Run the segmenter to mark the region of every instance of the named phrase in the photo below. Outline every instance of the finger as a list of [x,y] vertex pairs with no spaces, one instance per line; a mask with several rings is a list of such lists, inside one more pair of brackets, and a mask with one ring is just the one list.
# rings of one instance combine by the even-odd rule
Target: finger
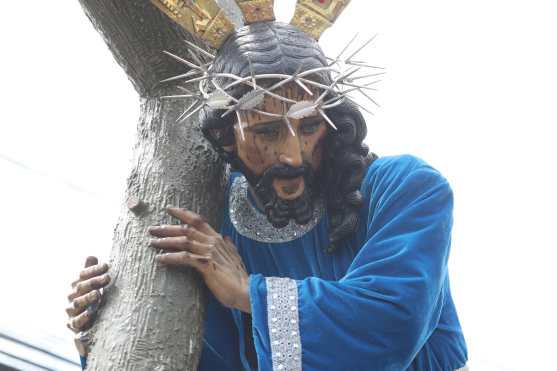
[[208,235],[199,231],[199,230],[192,226],[188,226],[185,232],[187,237],[191,240],[192,240],[208,244],[214,242],[214,238],[212,235]]
[[165,250],[174,251],[184,251],[188,249],[189,239],[185,236],[176,237],[156,238],[150,240],[150,245],[153,247]]
[[209,261],[209,257],[203,256],[198,255],[187,252],[180,252],[176,253],[169,253],[163,254],[156,256],[156,261],[161,264],[168,266],[175,267],[182,267],[187,266],[192,267],[200,271],[204,271],[204,266],[206,266]]
[[190,237],[191,240],[196,240],[204,243],[208,243],[212,238],[194,228],[195,227],[185,224],[180,225],[173,225],[153,226],[148,229],[149,233],[153,236],[162,238],[167,237],[176,237],[185,236]]
[[[96,257],[92,256],[88,256],[85,261],[84,267],[87,268],[94,265],[98,264],[98,260]],[[71,285],[73,289],[81,280],[82,279],[80,279],[77,280],[72,282]]]
[[98,259],[96,257],[92,256],[88,256],[86,259],[84,267],[86,268],[94,265],[98,264]]
[[150,245],[153,247],[175,252],[184,251],[199,255],[209,255],[211,251],[212,245],[190,240],[188,237],[183,236],[179,237],[171,237],[156,239],[151,239]]
[[184,224],[181,225],[169,225],[155,226],[149,227],[148,231],[152,236],[157,237],[175,237],[187,235],[185,233],[188,226]]
[[97,264],[84,269],[80,273],[80,281],[86,280],[94,277],[99,276],[107,272],[109,268],[109,266],[106,262],[102,264]]
[[71,317],[74,317],[82,313],[85,309],[91,305],[100,303],[101,298],[101,294],[99,290],[94,290],[86,294],[76,298],[72,301],[70,305],[66,310],[67,314]]
[[75,332],[78,332],[83,330],[87,328],[91,323],[94,313],[93,313],[89,311],[84,311],[84,312],[75,317],[73,317],[68,321],[67,325],[69,329]]
[[194,227],[201,232],[209,235],[213,235],[217,234],[207,222],[199,215],[191,211],[185,209],[175,208],[167,208],[168,213],[172,216],[177,218],[184,223]]
[[94,277],[84,281],[78,282],[74,289],[74,290],[68,297],[69,300],[72,301],[76,298],[84,295],[88,293],[93,290],[97,290],[104,287],[110,283],[110,276],[107,274],[105,274],[100,276]]
[[189,252],[199,256],[206,257],[210,257],[213,250],[213,245],[209,244],[202,243],[197,241],[191,241],[189,247]]

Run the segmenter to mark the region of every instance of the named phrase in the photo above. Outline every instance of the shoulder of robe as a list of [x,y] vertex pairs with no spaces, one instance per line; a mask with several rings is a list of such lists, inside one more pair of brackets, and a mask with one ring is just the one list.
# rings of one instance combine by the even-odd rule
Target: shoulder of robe
[[394,196],[400,197],[404,194],[412,194],[417,195],[430,192],[442,187],[445,192],[451,193],[452,191],[447,181],[440,172],[418,157],[406,154],[404,155],[382,157],[373,162],[368,169],[367,173],[363,180],[361,190],[365,200],[365,204],[370,204],[374,199],[376,206],[384,204],[386,200]]

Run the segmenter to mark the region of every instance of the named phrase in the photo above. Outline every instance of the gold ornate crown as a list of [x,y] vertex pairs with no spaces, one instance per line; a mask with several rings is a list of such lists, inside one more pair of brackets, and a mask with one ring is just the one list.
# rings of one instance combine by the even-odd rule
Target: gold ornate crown
[[275,20],[274,9],[274,0],[236,0],[236,2],[240,8],[243,15],[245,24],[249,24],[266,21],[271,21]]
[[[218,49],[226,39],[234,30],[233,24],[215,0],[151,0],[151,2],[190,33],[199,37],[213,47]],[[298,0],[295,13],[291,23],[317,40],[325,30],[331,26],[351,0]],[[274,0],[235,0],[243,15],[244,23],[249,24],[274,20]]]
[[220,6],[213,0],[151,0],[151,2],[191,34],[196,35],[209,43],[212,47],[216,48],[220,47],[226,38],[234,31],[234,25],[224,13]]
[[291,23],[299,28],[306,33],[310,35],[317,40],[327,28],[331,27],[338,17],[350,2],[350,0],[298,0],[297,3],[295,13]]

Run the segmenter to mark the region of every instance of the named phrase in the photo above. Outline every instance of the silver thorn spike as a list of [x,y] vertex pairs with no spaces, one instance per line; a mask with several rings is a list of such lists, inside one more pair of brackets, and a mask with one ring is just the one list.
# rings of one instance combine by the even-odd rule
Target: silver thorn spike
[[328,85],[321,84],[321,83],[306,79],[303,78],[299,79],[299,80],[306,84],[316,87],[320,89],[327,89],[328,87]]
[[189,94],[194,95],[194,93],[190,90],[185,87],[181,86],[178,86],[177,88],[188,93]]
[[187,115],[194,106],[200,102],[198,101],[196,101],[190,105],[176,120],[176,122],[181,122],[183,118]]
[[374,77],[386,74],[386,72],[381,72],[377,73],[371,74],[360,76],[354,77],[350,80],[354,81],[371,77]]
[[345,99],[345,97],[342,97],[331,103],[325,103],[320,107],[324,110],[336,107],[344,103]]
[[372,83],[363,85],[350,83],[345,82],[343,83],[339,83],[339,85],[347,86],[352,87],[358,89],[362,89],[376,91],[378,90],[369,86],[369,85],[373,85],[372,84],[380,81],[382,80],[377,80]]
[[220,85],[219,86],[213,78],[211,81],[211,82],[214,87],[218,90],[224,94],[229,98],[236,103],[238,102],[238,99],[237,99],[224,90]]
[[167,51],[163,51],[163,53],[164,53],[176,60],[190,67],[200,71],[203,71],[203,69],[199,66],[185,59],[178,56]]
[[294,131],[291,123],[288,117],[286,116],[282,116],[284,121],[286,124],[289,130],[291,135],[295,137],[296,135],[295,131]]
[[184,40],[187,45],[195,49],[202,54],[211,59],[215,59],[215,55],[212,54],[202,48],[187,40]]
[[319,67],[302,72],[297,76],[302,77],[304,77],[311,74],[323,71],[338,72],[336,73],[340,72],[337,70],[332,66],[325,66],[323,67]]
[[359,89],[361,88],[358,87],[352,87],[352,88],[342,91],[341,94],[345,96],[350,93]]
[[342,50],[334,60],[333,58],[334,63],[331,64],[333,64],[337,63],[340,59],[341,57],[351,45],[356,39],[358,37],[359,33],[356,33],[353,37],[348,43]]
[[300,64],[293,76],[294,78],[294,82],[299,86],[307,93],[311,96],[313,96],[313,93],[298,77],[303,68],[303,64]]
[[195,53],[193,49],[189,49],[188,47],[188,52],[198,65],[203,71],[205,73],[207,73],[208,72],[206,66],[207,68],[207,63],[206,65],[203,61],[202,62],[199,56]]
[[[248,93],[239,99],[237,103],[229,107],[221,116],[221,118],[223,118],[233,112],[238,112],[246,101],[245,97],[249,96],[250,94],[249,99],[255,99],[260,96],[264,95],[265,91],[261,89],[257,89],[259,90],[252,91]],[[253,108],[250,108],[249,111],[257,111]]]
[[359,69],[360,68],[356,68],[352,70],[350,70],[339,76],[334,80],[331,84],[321,95],[316,101],[316,104],[320,104],[323,100],[334,88],[340,81],[347,78],[358,71]]
[[346,100],[347,99],[351,102],[357,106],[361,109],[373,116],[374,116],[374,113],[369,110],[362,105],[360,104],[355,100],[348,96],[346,96]]
[[364,62],[356,61],[346,61],[346,64],[353,66],[357,66],[362,67],[376,69],[380,69],[384,70],[385,68],[380,66],[370,65]]
[[183,91],[185,92],[192,97],[194,97],[198,99],[201,99],[203,96],[200,94],[195,93],[185,87],[181,86],[177,86],[178,89]]
[[380,107],[380,106],[377,102],[361,89],[356,90],[363,95],[369,100],[373,103],[378,107]]
[[366,47],[376,38],[377,34],[375,34],[372,38],[367,41],[360,47],[347,58],[346,61],[351,61],[353,57],[354,57],[361,51]]
[[203,81],[212,78],[212,76],[208,75],[204,75],[202,76],[185,81],[184,84],[189,84],[195,82]]
[[284,116],[282,115],[273,113],[257,109],[252,109],[248,111],[251,111],[257,113],[261,115],[265,115],[271,117],[281,118]]
[[221,118],[223,118],[227,116],[231,113],[234,112],[238,112],[235,110],[236,106],[237,105],[234,105],[232,106],[226,111],[221,115]]
[[165,79],[160,81],[160,83],[164,83],[172,81],[186,78],[199,73],[199,71],[197,70],[191,70],[186,73],[172,77]]
[[328,100],[323,102],[323,105],[327,105],[333,103],[331,102],[335,102],[341,99],[344,99],[344,96],[338,96],[334,97]]
[[332,121],[321,108],[319,108],[317,109],[320,114],[334,130],[338,130],[337,128]]
[[298,86],[299,86],[311,96],[313,96],[314,95],[308,87],[301,81],[297,78],[294,79],[294,80]]
[[199,106],[192,111],[184,118],[180,121],[186,121],[188,119],[203,108],[204,104],[200,104]]
[[185,95],[175,95],[165,96],[161,96],[161,99],[183,99],[188,98],[197,97],[197,95],[192,95],[189,94]]
[[264,90],[264,93],[279,100],[283,102],[294,104],[298,101],[288,98],[284,97],[280,95],[267,90]]
[[238,125],[240,132],[241,140],[244,141],[245,141],[245,136],[243,128],[243,124],[240,113],[237,110],[236,113],[237,117]]

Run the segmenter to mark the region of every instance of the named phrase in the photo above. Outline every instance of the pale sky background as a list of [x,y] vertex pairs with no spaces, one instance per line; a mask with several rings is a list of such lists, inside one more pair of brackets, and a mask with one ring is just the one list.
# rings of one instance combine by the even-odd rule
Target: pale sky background
[[[557,370],[554,353],[557,305],[555,283],[557,184],[554,128],[557,123],[557,24],[552,1],[469,0],[465,1],[428,0],[374,1],[354,0],[332,30],[326,33],[321,43],[326,53],[333,55],[359,30],[363,39],[378,32],[378,38],[365,54],[367,61],[387,67],[388,72],[375,96],[381,105],[368,120],[368,144],[380,155],[411,153],[424,158],[448,178],[455,192],[455,220],[450,268],[452,289],[468,343],[471,371]],[[0,15],[0,100],[1,104],[0,135],[0,329],[24,332],[37,339],[46,334],[61,338],[59,348],[77,359],[65,321],[66,294],[88,253],[107,259],[128,173],[139,110],[138,96],[76,1],[28,1],[4,3]],[[276,0],[278,19],[289,21],[293,1]]]

